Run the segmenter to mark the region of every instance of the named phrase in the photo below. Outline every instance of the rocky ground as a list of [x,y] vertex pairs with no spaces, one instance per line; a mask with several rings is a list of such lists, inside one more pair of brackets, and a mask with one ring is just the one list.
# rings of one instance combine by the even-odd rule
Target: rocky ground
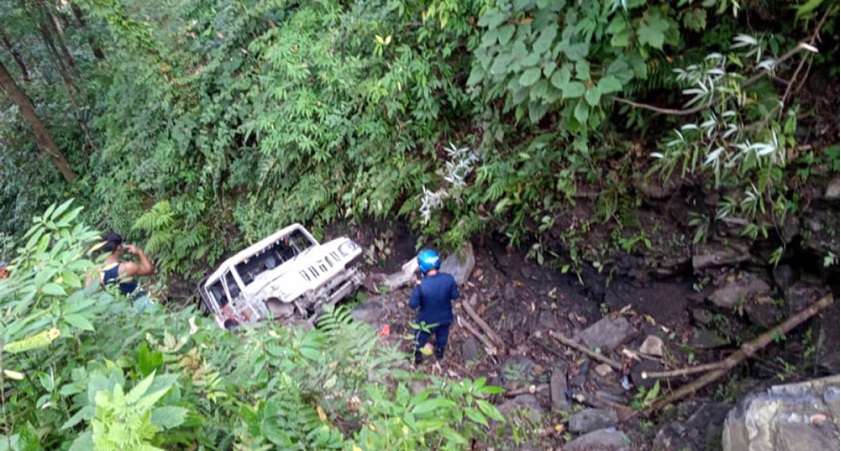
[[[653,378],[643,379],[642,373],[686,368],[719,361],[734,353],[744,341],[754,338],[830,291],[824,275],[811,273],[804,267],[781,264],[768,273],[749,267],[734,248],[713,243],[693,250],[692,262],[676,262],[685,267],[666,272],[625,261],[624,274],[610,278],[591,270],[580,277],[538,265],[500,240],[487,237],[475,241],[466,251],[467,259],[448,267],[463,279],[462,296],[455,308],[459,321],[452,329],[447,355],[440,362],[431,356],[415,370],[456,377],[485,377],[508,390],[498,401],[498,408],[520,428],[521,433],[509,433],[510,444],[520,449],[552,449],[577,450],[612,449],[701,450],[721,448],[725,419],[742,396],[788,381],[800,381],[838,372],[839,317],[837,303],[773,342],[722,377],[666,409],[644,410],[680,387],[696,379],[700,374],[665,379],[655,386]],[[383,289],[384,285],[399,281],[401,264],[413,258],[416,240],[402,225],[357,229],[356,238],[366,248],[370,274],[383,274],[371,288],[387,293],[370,295],[356,307],[353,315],[379,329],[388,324],[389,335],[383,339],[409,351],[413,315],[407,306],[408,288]],[[599,362],[558,341],[567,338],[609,358],[609,363]],[[837,422],[837,406],[811,412],[812,417]],[[808,394],[837,403],[837,389],[832,393]],[[814,440],[838,440],[837,427]],[[727,422],[736,428],[740,421],[735,417]],[[838,300],[837,282],[833,297]]]

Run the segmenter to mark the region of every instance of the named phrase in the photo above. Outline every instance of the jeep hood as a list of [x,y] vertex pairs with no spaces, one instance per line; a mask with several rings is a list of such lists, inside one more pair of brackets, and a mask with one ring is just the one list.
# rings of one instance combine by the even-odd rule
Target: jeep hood
[[348,264],[362,253],[361,248],[349,238],[343,237],[312,247],[275,269],[261,273],[252,283],[245,287],[245,291],[255,298],[263,300],[271,298],[276,298],[284,302],[291,302],[310,290],[316,289],[330,280],[339,273],[345,270]]

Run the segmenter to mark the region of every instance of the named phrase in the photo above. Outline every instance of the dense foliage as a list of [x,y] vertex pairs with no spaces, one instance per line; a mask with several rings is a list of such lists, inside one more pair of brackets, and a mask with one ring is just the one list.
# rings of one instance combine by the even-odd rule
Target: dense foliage
[[75,220],[81,209],[69,210],[69,202],[36,218],[12,267],[11,277],[0,280],[0,353],[0,386],[2,390],[2,425],[7,435],[0,434],[0,449],[334,449],[462,449],[468,440],[486,438],[492,421],[504,420],[487,398],[502,389],[485,385],[484,379],[452,381],[406,372],[407,360],[391,346],[380,346],[376,332],[366,324],[351,322],[346,311],[331,311],[321,319],[318,330],[285,329],[272,322],[230,333],[192,310],[136,312],[127,298],[82,286],[94,263],[85,257],[97,233]]
[[[3,234],[17,235],[35,212],[56,200],[73,194],[87,204],[92,222],[144,240],[164,273],[199,273],[239,240],[251,240],[296,220],[318,226],[340,219],[407,217],[421,232],[448,247],[480,231],[497,230],[516,244],[551,230],[575,258],[597,259],[605,250],[579,245],[591,221],[633,227],[623,214],[635,205],[633,184],[643,177],[655,183],[713,177],[715,185],[734,193],[713,211],[698,211],[698,225],[736,216],[754,237],[774,227],[766,208],[779,218],[798,212],[798,187],[814,172],[837,168],[837,148],[816,148],[798,158],[796,130],[799,112],[792,88],[804,64],[837,71],[837,4],[816,0],[794,4],[771,0],[645,1],[641,0],[569,1],[318,1],[170,2],[163,6],[131,0],[80,1],[68,3],[25,2],[3,9],[3,32],[9,44],[0,58],[36,106],[81,179],[69,185],[36,153],[33,141],[9,103],[2,116]],[[580,193],[596,193],[592,217],[581,223],[556,223],[581,200]],[[788,86],[775,85],[769,74],[789,74],[799,62]]]
[[[151,447],[404,449],[454,447],[485,435],[499,414],[485,399],[496,391],[477,381],[432,380],[430,389],[411,391],[394,352],[376,346],[374,334],[336,311],[317,332],[287,331],[267,324],[237,335],[221,332],[190,311],[137,315],[127,300],[81,287],[93,264],[85,254],[95,233],[81,222],[121,232],[151,253],[161,274],[197,276],[233,249],[291,222],[307,223],[317,230],[331,222],[402,217],[441,247],[454,246],[478,232],[499,232],[513,244],[533,244],[532,255],[541,262],[553,255],[565,269],[601,259],[610,251],[651,245],[635,214],[645,186],[669,185],[722,193],[717,202],[690,212],[695,236],[675,237],[677,247],[706,240],[717,223],[738,224],[749,238],[769,238],[809,204],[803,188],[814,178],[839,170],[837,137],[798,128],[821,114],[799,106],[809,74],[820,74],[824,83],[838,78],[838,4],[827,0],[421,0],[241,0],[147,2],[136,0],[0,0],[0,189],[0,261],[13,261],[12,277],[0,281],[3,422],[6,433],[0,447],[81,449],[118,443]],[[607,240],[587,240],[588,231],[606,224],[613,232]],[[48,206],[75,197],[85,210]]]

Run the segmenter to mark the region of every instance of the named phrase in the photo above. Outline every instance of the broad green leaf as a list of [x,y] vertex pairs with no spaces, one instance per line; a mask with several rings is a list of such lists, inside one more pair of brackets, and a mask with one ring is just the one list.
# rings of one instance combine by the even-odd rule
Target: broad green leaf
[[42,331],[32,336],[6,344],[3,348],[3,351],[12,354],[18,353],[45,347],[52,343],[55,339],[59,337],[60,333],[59,328],[50,328],[52,329]]
[[424,401],[414,406],[412,412],[416,415],[420,415],[431,412],[437,409],[447,407],[454,407],[456,404],[452,401],[445,398],[432,398]]
[[575,63],[576,74],[575,78],[582,81],[590,80],[590,67],[589,63],[585,60],[580,60]]
[[82,330],[93,331],[95,330],[93,325],[87,317],[77,314],[71,314],[69,315],[65,315],[64,318],[65,322],[72,326]]
[[484,414],[489,418],[493,420],[500,421],[505,421],[505,419],[495,406],[484,400],[478,400],[477,398],[476,402],[479,409]]
[[505,21],[506,15],[502,13],[495,9],[492,9],[482,16],[481,16],[477,24],[481,27],[485,27],[489,29],[493,29],[496,28]]
[[506,46],[510,41],[513,35],[514,35],[515,29],[514,25],[510,24],[506,24],[498,29],[498,39],[500,47]]
[[585,99],[589,105],[594,107],[597,106],[601,97],[601,92],[598,86],[590,86],[586,91],[584,95]]
[[563,98],[567,99],[570,98],[575,98],[579,97],[583,95],[585,91],[585,87],[583,83],[576,81],[571,81],[559,88],[563,90]]
[[610,42],[611,46],[619,48],[623,48],[627,47],[630,42],[631,34],[631,30],[625,29],[615,34],[611,37]]
[[530,99],[535,100],[542,99],[545,95],[550,84],[544,79],[542,79],[537,81],[532,88],[529,93]]
[[129,403],[135,403],[139,401],[146,393],[149,388],[152,384],[155,375],[153,371],[153,373],[146,377],[131,390],[128,394],[126,400]]
[[627,23],[624,15],[618,14],[613,17],[605,32],[609,34],[614,34],[618,33],[627,29]]
[[557,27],[554,23],[552,25],[545,27],[542,31],[539,38],[535,42],[533,46],[533,52],[539,55],[543,54],[549,50],[554,40],[557,35]]
[[180,426],[184,421],[188,411],[186,408],[174,406],[164,406],[152,410],[151,415],[151,422],[156,425],[164,429],[169,429]]
[[589,108],[585,102],[579,102],[576,106],[574,111],[574,115],[576,119],[581,124],[585,124],[589,116]]
[[69,419],[60,427],[60,431],[74,427],[82,421],[88,421],[94,417],[95,413],[95,407],[92,405],[86,405],[80,409]]
[[470,75],[465,85],[469,87],[475,85],[482,81],[485,75],[485,73],[481,66],[475,65],[471,71]]
[[603,77],[599,80],[597,85],[602,94],[607,94],[615,92],[618,92],[622,90],[622,85],[616,77],[611,75]]
[[519,80],[520,85],[525,87],[530,86],[537,82],[540,77],[541,73],[540,68],[533,67],[523,72]]
[[66,296],[67,294],[64,288],[60,285],[56,283],[48,283],[42,287],[42,291],[46,294],[56,296]]
[[550,80],[553,86],[559,89],[563,90],[563,88],[570,80],[571,76],[571,72],[568,67],[564,66],[553,74]]
[[481,412],[476,409],[471,407],[467,407],[464,411],[468,418],[475,422],[483,425],[488,426],[487,420]]
[[669,28],[669,22],[659,16],[649,16],[647,20],[641,25],[637,32],[639,39],[642,44],[648,45],[654,48],[662,50],[665,37],[665,33]]
[[94,445],[92,435],[92,431],[88,430],[81,433],[73,442],[68,451],[88,451],[94,449]]

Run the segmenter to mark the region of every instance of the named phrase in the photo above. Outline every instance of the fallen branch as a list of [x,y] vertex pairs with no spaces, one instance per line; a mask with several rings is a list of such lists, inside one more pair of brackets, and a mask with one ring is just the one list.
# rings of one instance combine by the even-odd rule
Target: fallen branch
[[[683,116],[695,114],[711,106],[717,102],[719,98],[715,98],[709,101],[687,109],[676,109],[664,108],[653,105],[636,102],[618,96],[614,96],[610,98],[617,102],[626,104],[635,108],[649,110],[657,113],[678,116]],[[799,53],[802,49],[812,52],[818,52],[810,42],[800,42],[798,45],[788,51],[774,62],[775,67]],[[744,81],[741,85],[742,89],[771,73],[766,70],[755,75]]]
[[525,387],[520,388],[511,390],[506,390],[505,396],[511,397],[523,394],[531,394],[536,393],[541,390],[549,388],[549,384],[541,384],[537,385],[532,385]]
[[594,352],[582,345],[564,336],[553,331],[549,331],[549,335],[562,344],[566,346],[577,350],[587,355],[593,359],[606,364],[619,371],[623,371],[623,366],[619,363],[601,354]]
[[765,347],[773,341],[775,337],[785,334],[806,321],[825,308],[833,304],[833,296],[829,293],[805,309],[791,317],[784,322],[767,331],[753,340],[742,345],[740,350],[719,363],[719,368],[709,372],[693,382],[683,386],[673,392],[667,397],[655,403],[649,408],[648,412],[659,410],[685,397],[694,393],[727,373],[733,368]]
[[606,398],[598,393],[577,392],[572,396],[572,400],[580,404],[581,404],[600,409],[611,409],[615,410],[620,418],[629,418],[636,413],[632,408],[624,404],[618,403]]
[[465,318],[458,316],[457,319],[458,324],[466,329],[474,335],[478,339],[482,342],[486,349],[486,352],[490,355],[494,355],[498,354],[498,351],[494,345],[483,335]]
[[722,360],[718,362],[668,371],[658,372],[642,372],[640,376],[644,379],[653,378],[667,378],[683,376],[698,373],[714,370],[721,369],[724,363]]
[[505,344],[501,337],[480,317],[470,304],[471,301],[476,300],[474,295],[471,299],[461,304],[464,309],[475,323],[481,328],[494,343],[497,348],[501,349],[505,347]]

